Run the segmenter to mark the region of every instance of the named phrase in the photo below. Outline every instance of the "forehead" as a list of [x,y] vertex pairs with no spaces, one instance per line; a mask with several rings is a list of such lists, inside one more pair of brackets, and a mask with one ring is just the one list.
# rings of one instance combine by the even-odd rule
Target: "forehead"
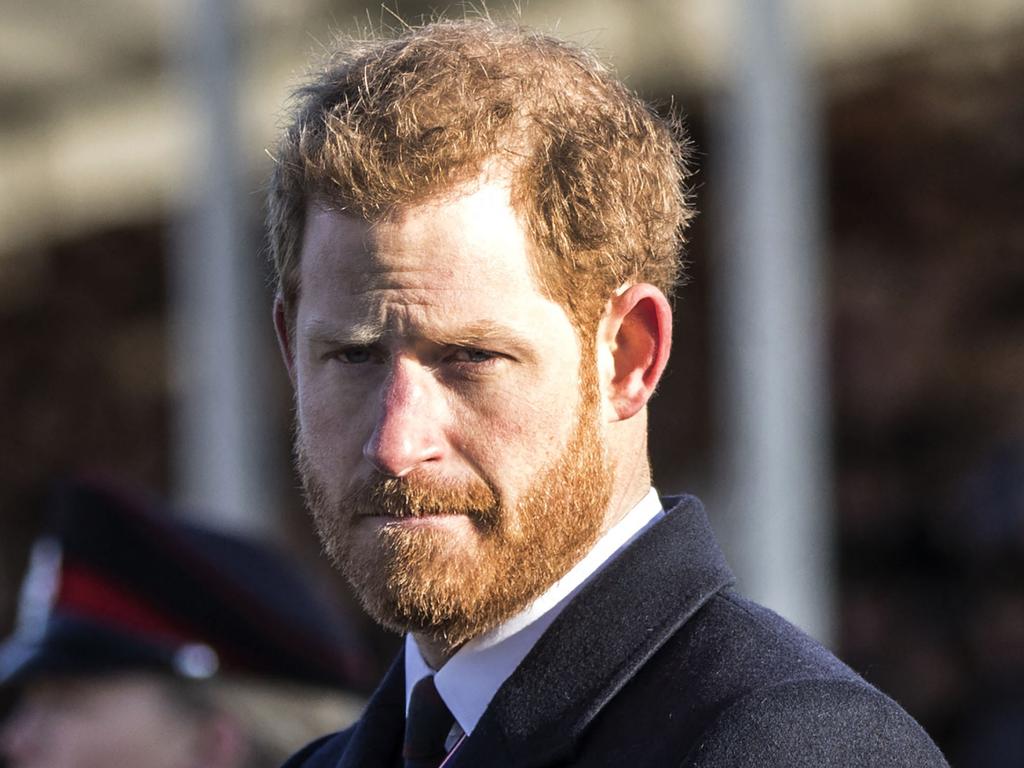
[[511,205],[509,187],[500,181],[481,181],[426,202],[402,208],[373,223],[320,205],[311,206],[306,222],[300,266],[301,308],[346,298],[369,303],[402,297],[404,302],[427,307],[436,305],[468,312],[474,309],[485,315],[507,306],[551,302],[542,295],[534,272],[528,236],[519,216]]

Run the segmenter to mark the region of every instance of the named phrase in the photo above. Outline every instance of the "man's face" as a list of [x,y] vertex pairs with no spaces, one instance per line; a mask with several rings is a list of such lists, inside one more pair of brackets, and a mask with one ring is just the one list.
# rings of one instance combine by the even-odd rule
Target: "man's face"
[[433,202],[406,208],[375,224],[319,207],[310,212],[305,232],[291,362],[296,390],[298,464],[322,541],[376,619],[400,631],[413,630],[454,648],[520,609],[576,563],[602,529],[609,498],[609,471],[599,422],[598,387],[592,338],[583,348],[564,309],[540,293],[531,272],[526,235],[502,183],[486,182]]
[[109,768],[113,766],[132,766],[136,768],[187,768],[196,764],[198,730],[196,724],[170,705],[157,682],[143,675],[124,675],[115,677],[37,682],[28,687],[14,712],[0,730],[0,753],[11,768]]

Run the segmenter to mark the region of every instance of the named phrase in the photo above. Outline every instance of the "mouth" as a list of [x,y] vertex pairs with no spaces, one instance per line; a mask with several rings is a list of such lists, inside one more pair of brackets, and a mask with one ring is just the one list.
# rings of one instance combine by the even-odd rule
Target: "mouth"
[[403,524],[415,524],[421,522],[441,521],[468,517],[464,514],[444,512],[444,513],[399,514],[387,513],[376,513],[368,515],[368,518]]
[[365,516],[364,519],[378,530],[403,530],[407,531],[431,529],[438,529],[450,532],[473,529],[475,527],[472,521],[467,515],[455,513],[444,513],[440,514],[402,515],[376,514]]
[[356,520],[378,529],[411,530],[423,527],[433,527],[451,530],[464,527],[492,528],[499,516],[496,494],[482,483],[437,481],[426,478],[395,478],[371,477],[350,491],[339,506]]

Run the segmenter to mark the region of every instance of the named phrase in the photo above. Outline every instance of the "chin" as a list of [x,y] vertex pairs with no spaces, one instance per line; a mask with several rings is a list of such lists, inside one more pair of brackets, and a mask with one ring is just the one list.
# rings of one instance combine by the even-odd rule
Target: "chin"
[[494,620],[488,607],[494,590],[495,569],[479,533],[468,520],[453,521],[418,521],[411,525],[388,522],[371,527],[361,525],[344,547],[344,555],[338,563],[368,613],[382,625],[398,632],[415,632],[458,645],[489,628]]

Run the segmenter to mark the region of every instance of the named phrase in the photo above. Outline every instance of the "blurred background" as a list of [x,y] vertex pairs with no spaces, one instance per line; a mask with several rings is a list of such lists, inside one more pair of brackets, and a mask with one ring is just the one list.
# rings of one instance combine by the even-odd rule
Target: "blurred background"
[[[633,0],[534,0],[487,4],[492,17],[512,17],[594,48],[657,109],[682,113],[693,139],[697,218],[688,250],[690,282],[679,292],[674,355],[652,412],[652,457],[659,490],[701,494],[746,590],[806,628],[915,714],[958,766],[1024,766],[1024,4],[1010,0],[789,0]],[[261,226],[264,181],[287,96],[336,33],[398,28],[445,7],[404,0],[388,6],[331,0],[0,0],[0,634],[13,626],[19,582],[50,482],[72,470],[95,470],[157,490],[185,504],[205,523],[285,544],[356,613],[344,587],[318,552],[290,467],[290,391],[272,338],[270,278]],[[383,668],[396,644],[363,621]]]

